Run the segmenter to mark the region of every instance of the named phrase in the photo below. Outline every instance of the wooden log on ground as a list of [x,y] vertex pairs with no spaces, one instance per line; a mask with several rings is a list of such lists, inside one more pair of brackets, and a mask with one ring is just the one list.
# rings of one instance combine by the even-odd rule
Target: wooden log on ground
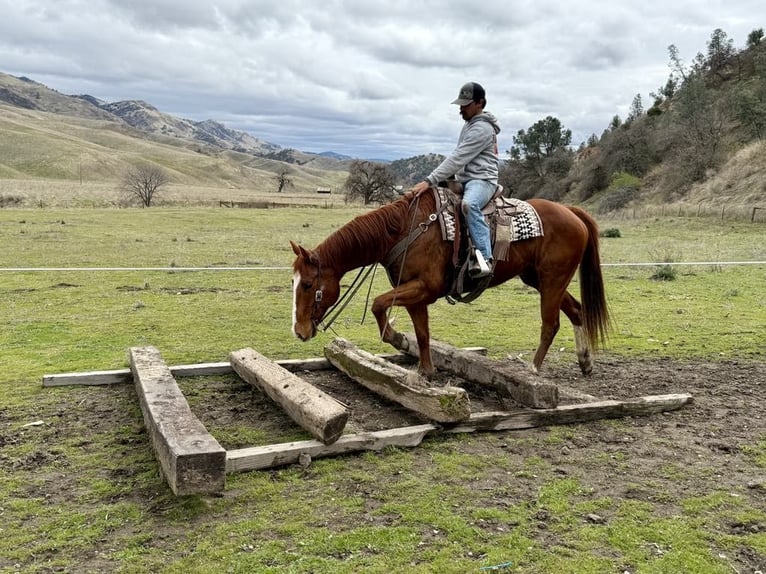
[[331,444],[339,439],[342,434],[349,416],[348,410],[334,398],[252,349],[248,348],[230,353],[230,362],[236,373],[244,380],[260,389],[284,409],[291,419],[324,444]]
[[158,350],[154,347],[130,348],[130,364],[145,423],[160,466],[174,494],[179,495],[222,493],[225,487],[226,452],[193,413],[169,369],[164,363]]
[[645,416],[662,412],[676,410],[692,402],[692,396],[688,394],[671,394],[647,396],[624,400],[602,400],[589,403],[560,406],[554,409],[545,409],[474,413],[469,420],[451,427],[447,432],[460,432],[518,430],[546,426],[580,423],[603,419],[619,418],[629,416]]
[[396,428],[383,431],[345,435],[332,445],[326,446],[317,441],[302,441],[231,450],[227,454],[227,472],[236,472],[269,468],[297,463],[301,454],[307,454],[314,458],[333,456],[368,450],[380,450],[388,446],[411,447],[419,445],[426,436],[440,432],[454,433],[507,430],[518,430],[550,425],[582,423],[600,419],[627,416],[641,416],[679,409],[693,400],[690,394],[672,394],[668,395],[647,396],[623,401],[610,400],[578,405],[570,405],[544,410],[522,410],[511,412],[493,412],[475,413],[467,420],[445,428],[430,424]]
[[430,420],[441,422],[454,422],[467,419],[470,415],[470,400],[465,390],[457,387],[446,387],[436,388],[429,385],[428,381],[413,371],[391,363],[359,348],[345,339],[337,338],[325,347],[324,351],[327,358],[334,366],[370,390],[424,416]]
[[[492,386],[522,405],[538,409],[549,409],[558,407],[559,391],[557,386],[536,375],[524,372],[505,362],[495,361],[483,356],[470,353],[432,339],[430,345],[433,364],[436,368],[450,371],[467,380],[480,384]],[[398,333],[393,345],[400,350],[418,357],[418,346],[414,334]]]
[[302,454],[307,454],[314,458],[333,456],[368,450],[381,450],[389,446],[408,447],[418,446],[426,435],[439,429],[437,425],[427,424],[387,430],[342,436],[333,444],[327,445],[315,440],[301,441],[231,450],[227,452],[227,472],[236,472],[269,468],[296,463]]

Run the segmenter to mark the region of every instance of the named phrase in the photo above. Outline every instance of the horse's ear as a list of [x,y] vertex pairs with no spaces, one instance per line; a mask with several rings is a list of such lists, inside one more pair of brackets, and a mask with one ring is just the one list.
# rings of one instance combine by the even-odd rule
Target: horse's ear
[[296,256],[301,256],[308,259],[309,255],[306,249],[290,240],[290,244]]

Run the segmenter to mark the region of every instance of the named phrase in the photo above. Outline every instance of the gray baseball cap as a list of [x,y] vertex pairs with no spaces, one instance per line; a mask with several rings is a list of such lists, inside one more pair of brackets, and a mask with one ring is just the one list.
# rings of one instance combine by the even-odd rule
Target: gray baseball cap
[[486,98],[485,90],[481,85],[475,82],[469,82],[461,87],[458,97],[451,103],[462,106],[470,103],[473,101],[478,101]]

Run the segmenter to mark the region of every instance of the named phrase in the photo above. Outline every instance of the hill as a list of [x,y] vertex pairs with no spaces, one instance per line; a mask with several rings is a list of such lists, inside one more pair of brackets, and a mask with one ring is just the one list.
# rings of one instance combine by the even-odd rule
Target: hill
[[[107,103],[87,95],[67,96],[29,79],[0,73],[0,178],[7,180],[58,180],[114,186],[128,166],[138,161],[147,161],[161,166],[168,172],[173,185],[248,190],[264,192],[276,190],[275,175],[286,171],[294,192],[314,192],[317,187],[339,188],[347,176],[348,161],[330,156],[285,149],[211,120],[196,122],[165,114],[146,102],[130,101]],[[25,186],[5,183],[4,188]]]
[[501,182],[514,196],[522,198],[541,197],[571,203],[582,203],[591,210],[606,213],[639,207],[677,205],[680,210],[691,208],[698,212],[703,208],[714,213],[737,206],[744,213],[754,213],[753,207],[766,208],[766,45],[762,28],[751,32],[745,49],[737,50],[723,30],[717,29],[713,33],[705,51],[697,55],[690,66],[684,66],[675,46],[669,46],[671,69],[667,83],[652,95],[652,105],[645,110],[640,93],[635,96],[627,118],[614,117],[599,138],[595,133],[576,151],[569,146],[571,135],[556,118],[549,116],[516,135],[509,162],[502,171]]

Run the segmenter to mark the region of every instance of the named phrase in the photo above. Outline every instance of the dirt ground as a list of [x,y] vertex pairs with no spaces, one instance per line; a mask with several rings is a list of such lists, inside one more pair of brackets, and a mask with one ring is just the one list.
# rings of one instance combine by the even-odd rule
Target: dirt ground
[[[766,401],[766,363],[734,360],[713,361],[636,360],[599,356],[592,375],[584,378],[575,364],[545,364],[543,374],[547,379],[602,399],[625,399],[651,395],[686,393],[693,395],[692,403],[678,410],[642,417],[628,417],[619,425],[604,425],[600,421],[580,424],[574,438],[540,449],[540,442],[516,441],[514,437],[540,436],[541,429],[505,432],[506,441],[474,441],[460,447],[470,454],[518,457],[520,467],[526,457],[537,456],[546,459],[560,476],[580,476],[602,497],[637,500],[657,504],[671,515],[682,497],[702,497],[713,492],[731,492],[735,496],[744,496],[763,515],[766,511],[766,468],[755,463],[753,447],[766,441],[766,417],[762,408]],[[344,402],[353,411],[346,432],[381,430],[426,422],[402,407],[374,395],[338,371],[304,371],[297,374]],[[251,417],[259,424],[273,424],[274,434],[293,424],[284,417],[275,417],[270,401],[255,394],[245,409],[211,411],[209,406],[198,415],[208,424],[226,424],[227,417]],[[469,391],[473,411],[513,410],[521,407],[498,394],[445,373],[438,373],[434,383],[462,386]],[[745,548],[726,558],[736,572],[766,572],[766,557]],[[731,535],[744,535],[766,532],[766,521],[752,520],[725,525]],[[534,500],[536,486],[532,485],[528,494]],[[228,444],[227,449],[250,445]],[[507,481],[507,476],[499,476],[498,481]]]
[[[748,506],[758,510],[753,516],[766,516],[766,469],[755,461],[754,447],[758,447],[762,459],[766,425],[763,407],[766,402],[766,362],[728,360],[716,361],[635,360],[598,356],[592,376],[582,377],[575,363],[546,363],[543,374],[545,378],[600,398],[625,399],[657,394],[690,393],[693,403],[675,411],[650,416],[621,419],[621,424],[583,423],[562,443],[514,439],[542,436],[543,429],[501,432],[491,440],[461,441],[459,447],[465,454],[511,457],[522,468],[527,457],[543,457],[557,475],[577,477],[601,497],[647,501],[672,514],[683,497],[704,496],[713,492],[729,492],[745,499]],[[29,439],[36,432],[49,432],[45,443],[23,460],[0,456],[13,470],[32,475],[56,469],[55,444],[64,436],[104,432],[127,425],[134,430],[128,440],[132,445],[142,437],[125,405],[136,404],[132,385],[118,385],[109,390],[112,399],[105,401],[103,390],[57,391],[57,413],[34,414],[53,423],[38,430],[28,429],[26,438],[16,431],[22,421],[31,420],[32,413],[12,413],[0,407],[0,447]],[[264,429],[275,444],[296,433],[296,426],[267,398],[233,375],[178,380],[194,412],[211,432],[236,425]],[[373,431],[418,424],[424,421],[402,407],[378,397],[337,371],[303,371],[296,373],[342,401],[353,411],[346,432]],[[474,411],[519,409],[511,400],[441,372],[435,382],[466,386]],[[728,558],[735,572],[766,571],[766,557],[743,545]],[[742,522],[734,521],[724,526],[735,537],[766,532],[766,521],[756,518]],[[216,437],[227,450],[245,447],[234,434],[227,438]],[[534,498],[537,485],[530,481],[526,492],[518,491],[513,496]],[[508,481],[505,470],[498,469],[498,477],[487,477],[488,484]],[[540,514],[541,536],[548,517]],[[421,464],[430,464],[426,455]],[[46,484],[48,493],[54,485]]]

